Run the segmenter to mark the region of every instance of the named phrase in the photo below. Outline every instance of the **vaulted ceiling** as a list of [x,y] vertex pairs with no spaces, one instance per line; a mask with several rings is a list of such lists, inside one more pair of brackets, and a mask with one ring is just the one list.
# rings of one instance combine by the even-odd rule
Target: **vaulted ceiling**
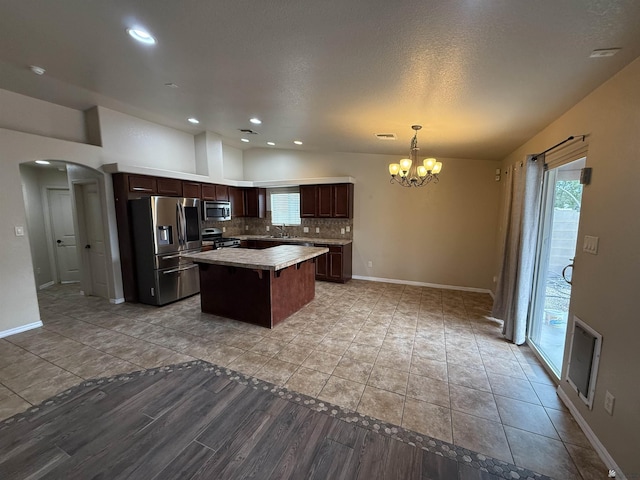
[[[228,142],[241,148],[264,147],[269,140],[278,148],[297,148],[306,150],[398,154],[407,153],[414,123],[424,125],[418,139],[423,152],[444,157],[502,159],[640,54],[640,2],[633,0],[462,0],[458,1],[414,0],[179,0],[93,1],[81,0],[0,0],[0,87],[81,110],[98,104],[190,132],[209,130],[225,136]],[[154,46],[139,44],[126,34],[127,27],[145,27],[158,41]],[[593,49],[621,48],[614,57],[589,58]],[[248,136],[250,143],[240,143],[242,127],[258,132]],[[396,133],[397,141],[376,139],[375,133]],[[45,68],[47,73],[39,77],[29,70],[30,64]],[[186,122],[189,116],[201,120],[197,127]],[[258,126],[249,123],[251,116],[264,121]]]

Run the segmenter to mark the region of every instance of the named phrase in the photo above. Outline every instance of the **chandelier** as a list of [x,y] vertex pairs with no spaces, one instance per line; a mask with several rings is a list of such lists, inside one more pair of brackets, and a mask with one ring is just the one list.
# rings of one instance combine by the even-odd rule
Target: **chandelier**
[[433,181],[436,184],[439,180],[438,176],[442,167],[442,163],[433,158],[426,158],[420,165],[418,161],[419,148],[417,145],[417,132],[423,127],[420,125],[412,125],[412,128],[415,132],[414,136],[411,141],[410,157],[402,159],[399,163],[393,163],[389,165],[389,172],[391,175],[390,183],[396,183],[404,187],[418,187],[426,185]]

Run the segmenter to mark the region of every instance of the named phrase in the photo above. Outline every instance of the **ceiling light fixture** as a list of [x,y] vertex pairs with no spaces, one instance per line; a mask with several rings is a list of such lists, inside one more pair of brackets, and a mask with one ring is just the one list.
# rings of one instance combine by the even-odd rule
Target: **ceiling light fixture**
[[245,138],[241,138],[241,140],[242,142],[249,143],[249,139]]
[[49,161],[45,160],[36,160],[35,162],[36,164],[45,165],[49,165],[50,163]]
[[148,45],[152,45],[156,44],[156,40],[150,33],[145,30],[138,28],[127,28],[127,32],[131,37],[137,41]]
[[197,119],[192,117],[190,118],[188,118],[187,121],[193,124],[198,124],[201,122]]
[[393,163],[389,165],[389,172],[391,175],[390,183],[396,183],[404,187],[418,187],[429,184],[431,182],[437,183],[439,179],[438,175],[442,167],[442,163],[433,158],[426,158],[421,165],[418,165],[418,158],[419,149],[417,143],[417,132],[423,127],[420,125],[412,125],[412,128],[415,132],[414,136],[411,141],[410,152],[410,157],[402,159],[399,163]]
[[275,143],[270,141],[266,143],[268,144],[266,145],[275,146]]
[[45,69],[39,66],[33,65],[32,65],[28,68],[35,74],[40,76],[44,74],[46,71]]
[[260,125],[263,122],[259,119],[254,117],[249,120],[252,124]]
[[303,143],[302,141],[297,140],[293,142],[295,145],[302,145]]

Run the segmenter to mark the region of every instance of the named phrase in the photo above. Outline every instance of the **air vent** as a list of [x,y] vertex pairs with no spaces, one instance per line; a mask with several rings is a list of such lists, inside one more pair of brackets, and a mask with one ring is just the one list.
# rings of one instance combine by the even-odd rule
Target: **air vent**
[[380,140],[396,140],[397,138],[396,134],[392,133],[376,133],[375,136]]
[[259,133],[249,129],[239,129],[242,133],[254,135],[256,135]]

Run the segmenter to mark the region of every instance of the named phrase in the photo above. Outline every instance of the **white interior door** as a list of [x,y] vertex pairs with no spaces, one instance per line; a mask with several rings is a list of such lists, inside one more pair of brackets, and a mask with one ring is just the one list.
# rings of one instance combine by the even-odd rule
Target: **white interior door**
[[85,234],[86,243],[83,245],[88,268],[92,295],[108,298],[108,291],[106,265],[106,250],[100,200],[96,183],[86,184],[81,186],[83,206],[83,210]]
[[80,282],[80,275],[75,232],[73,218],[73,211],[70,193],[68,189],[48,189],[48,198],[51,227],[54,242],[53,247],[57,273],[59,281],[65,283],[76,282]]

